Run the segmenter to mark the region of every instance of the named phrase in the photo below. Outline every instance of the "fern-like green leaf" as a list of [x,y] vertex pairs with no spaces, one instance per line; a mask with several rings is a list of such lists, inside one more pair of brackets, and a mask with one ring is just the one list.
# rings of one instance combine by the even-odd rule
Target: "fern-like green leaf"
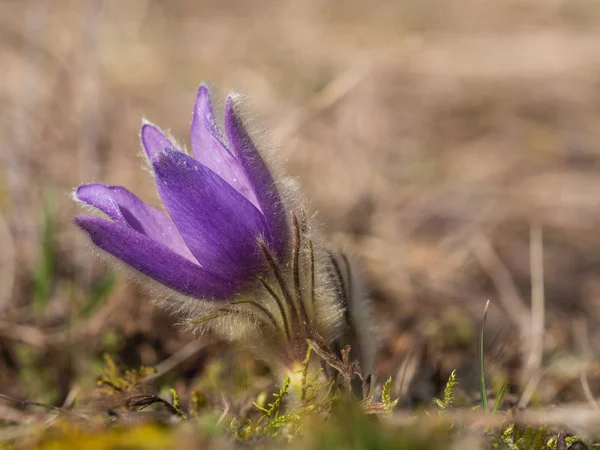
[[386,413],[390,414],[400,399],[396,399],[392,401],[391,397],[392,385],[392,380],[391,375],[383,386],[382,391],[382,404]]
[[171,394],[173,399],[172,402],[172,406],[179,416],[184,419],[188,419],[186,415],[181,408],[180,403],[179,397],[175,389],[172,388],[168,390]]
[[440,410],[444,410],[450,408],[453,404],[455,400],[455,390],[458,383],[456,372],[456,370],[453,370],[450,375],[445,387],[443,399],[434,398],[434,402]]
[[254,402],[253,405],[264,413],[258,422],[259,424],[262,420],[266,420],[268,425],[273,419],[275,419],[278,417],[279,411],[283,398],[287,395],[289,386],[291,381],[289,376],[284,375],[284,384],[278,393],[272,394],[276,399],[265,408]]

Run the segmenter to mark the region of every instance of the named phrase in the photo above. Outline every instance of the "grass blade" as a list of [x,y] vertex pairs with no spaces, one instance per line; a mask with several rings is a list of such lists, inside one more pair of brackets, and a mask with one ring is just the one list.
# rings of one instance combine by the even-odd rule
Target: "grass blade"
[[488,300],[485,305],[481,327],[480,333],[479,346],[479,357],[480,379],[480,383],[481,405],[483,411],[488,412],[488,401],[486,391],[486,387],[484,369],[484,333],[488,310],[490,301]]
[[494,408],[493,406],[492,412],[497,412],[501,404],[503,398],[506,392],[508,386],[505,382],[502,386],[500,391],[495,401]]

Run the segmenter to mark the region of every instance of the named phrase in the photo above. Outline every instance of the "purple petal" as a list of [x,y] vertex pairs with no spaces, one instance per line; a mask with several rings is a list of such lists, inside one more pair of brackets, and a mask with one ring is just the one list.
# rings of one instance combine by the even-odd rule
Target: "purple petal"
[[283,205],[273,179],[268,169],[247,131],[236,107],[234,97],[229,96],[226,103],[225,126],[232,152],[243,168],[249,179],[257,196],[259,207],[267,220],[269,229],[273,237],[274,250],[280,259],[284,258],[288,239],[287,222]]
[[148,237],[163,244],[191,261],[196,262],[172,220],[156,209],[146,204],[124,187],[116,186],[109,186],[97,183],[78,186],[75,195],[79,200],[99,209],[106,214],[113,220],[122,224],[127,225]]
[[248,200],[212,171],[192,158],[180,152],[170,150],[166,150],[152,160],[155,170],[156,179],[159,193],[170,215],[180,232],[188,247],[202,266],[216,273],[233,278],[241,282],[247,280],[256,274],[262,267],[263,262],[257,243],[258,236],[263,236],[269,243],[270,237],[263,216]]
[[201,85],[198,91],[191,127],[191,144],[195,159],[218,175],[260,209],[256,196],[244,170],[225,146],[223,139],[214,118],[209,92],[205,85]]
[[78,216],[75,221],[82,229],[88,233],[94,244],[116,257],[135,269],[166,286],[183,294],[201,298],[225,299],[234,293],[235,285],[231,279],[224,278],[208,271],[170,250],[162,244],[153,240],[129,227],[122,224],[93,217]]
[[164,134],[160,129],[150,124],[144,124],[141,129],[141,140],[145,151],[149,159],[153,158],[165,149],[176,149],[177,147]]

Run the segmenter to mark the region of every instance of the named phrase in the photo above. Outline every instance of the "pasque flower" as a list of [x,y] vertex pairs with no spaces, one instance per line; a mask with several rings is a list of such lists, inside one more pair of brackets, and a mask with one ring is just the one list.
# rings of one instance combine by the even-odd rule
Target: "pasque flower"
[[[145,203],[124,187],[95,183],[82,185],[74,191],[77,200],[104,213],[108,217],[77,216],[76,221],[97,247],[141,274],[156,285],[167,287],[169,294],[161,293],[162,304],[174,309],[192,323],[206,325],[225,338],[243,339],[246,345],[255,347],[262,356],[275,356],[286,364],[301,360],[306,350],[306,339],[312,339],[322,350],[330,344],[334,350],[347,342],[364,341],[368,334],[365,328],[356,325],[366,321],[365,304],[347,259],[335,257],[304,213],[291,182],[281,176],[274,177],[273,162],[265,160],[265,153],[259,151],[242,118],[239,96],[231,95],[226,99],[223,134],[215,119],[208,90],[202,85],[198,91],[191,127],[191,154],[187,153],[155,126],[146,122],[141,129],[142,146],[155,178],[157,189],[167,214]],[[353,350],[358,355],[371,354],[361,342]]]
[[233,96],[227,99],[225,118],[226,139],[222,136],[214,118],[209,94],[205,86],[200,86],[191,127],[191,144],[193,157],[181,151],[161,130],[150,124],[143,124],[141,131],[141,141],[154,173],[159,194],[169,217],[142,201],[125,188],[94,183],[80,186],[75,193],[77,199],[104,212],[111,220],[85,216],[76,217],[78,225],[89,234],[94,244],[145,275],[178,292],[194,297],[221,300],[227,299],[255,277],[264,265],[264,258],[256,242],[261,239],[281,261],[287,252],[288,235],[285,212],[273,178],[249,136],[241,120]]

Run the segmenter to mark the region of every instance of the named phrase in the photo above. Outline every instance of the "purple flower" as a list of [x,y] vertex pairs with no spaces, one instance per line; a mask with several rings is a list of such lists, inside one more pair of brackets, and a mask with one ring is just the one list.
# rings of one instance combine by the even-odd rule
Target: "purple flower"
[[[278,186],[241,120],[237,96],[229,96],[226,102],[223,135],[215,121],[208,90],[202,85],[198,92],[191,127],[191,156],[181,150],[158,128],[146,123],[141,128],[141,141],[154,175],[158,191],[167,214],[145,203],[124,187],[93,183],[80,186],[75,191],[76,199],[104,213],[108,218],[77,216],[76,221],[96,246],[144,275],[181,294],[168,296],[163,304],[175,311],[191,325],[210,328],[225,339],[241,341],[267,361],[278,361],[291,368],[306,357],[308,340],[317,353],[331,362],[344,355],[341,349],[351,344],[363,367],[368,367],[372,353],[369,345],[368,310],[360,285],[346,257],[336,258],[294,194],[290,180]],[[288,188],[283,198],[277,187]]]
[[77,199],[105,213],[111,220],[79,215],[76,223],[88,234],[95,245],[147,276],[172,289],[188,296],[224,301],[258,278],[265,269],[265,257],[259,245],[261,240],[281,262],[288,254],[288,228],[285,210],[273,178],[241,120],[235,95],[227,97],[225,115],[225,139],[215,122],[208,90],[202,85],[198,93],[191,126],[191,144],[193,157],[183,152],[155,126],[146,123],[141,130],[141,141],[154,173],[158,191],[168,215],[146,204],[125,188],[94,183],[80,186],[75,193]]

